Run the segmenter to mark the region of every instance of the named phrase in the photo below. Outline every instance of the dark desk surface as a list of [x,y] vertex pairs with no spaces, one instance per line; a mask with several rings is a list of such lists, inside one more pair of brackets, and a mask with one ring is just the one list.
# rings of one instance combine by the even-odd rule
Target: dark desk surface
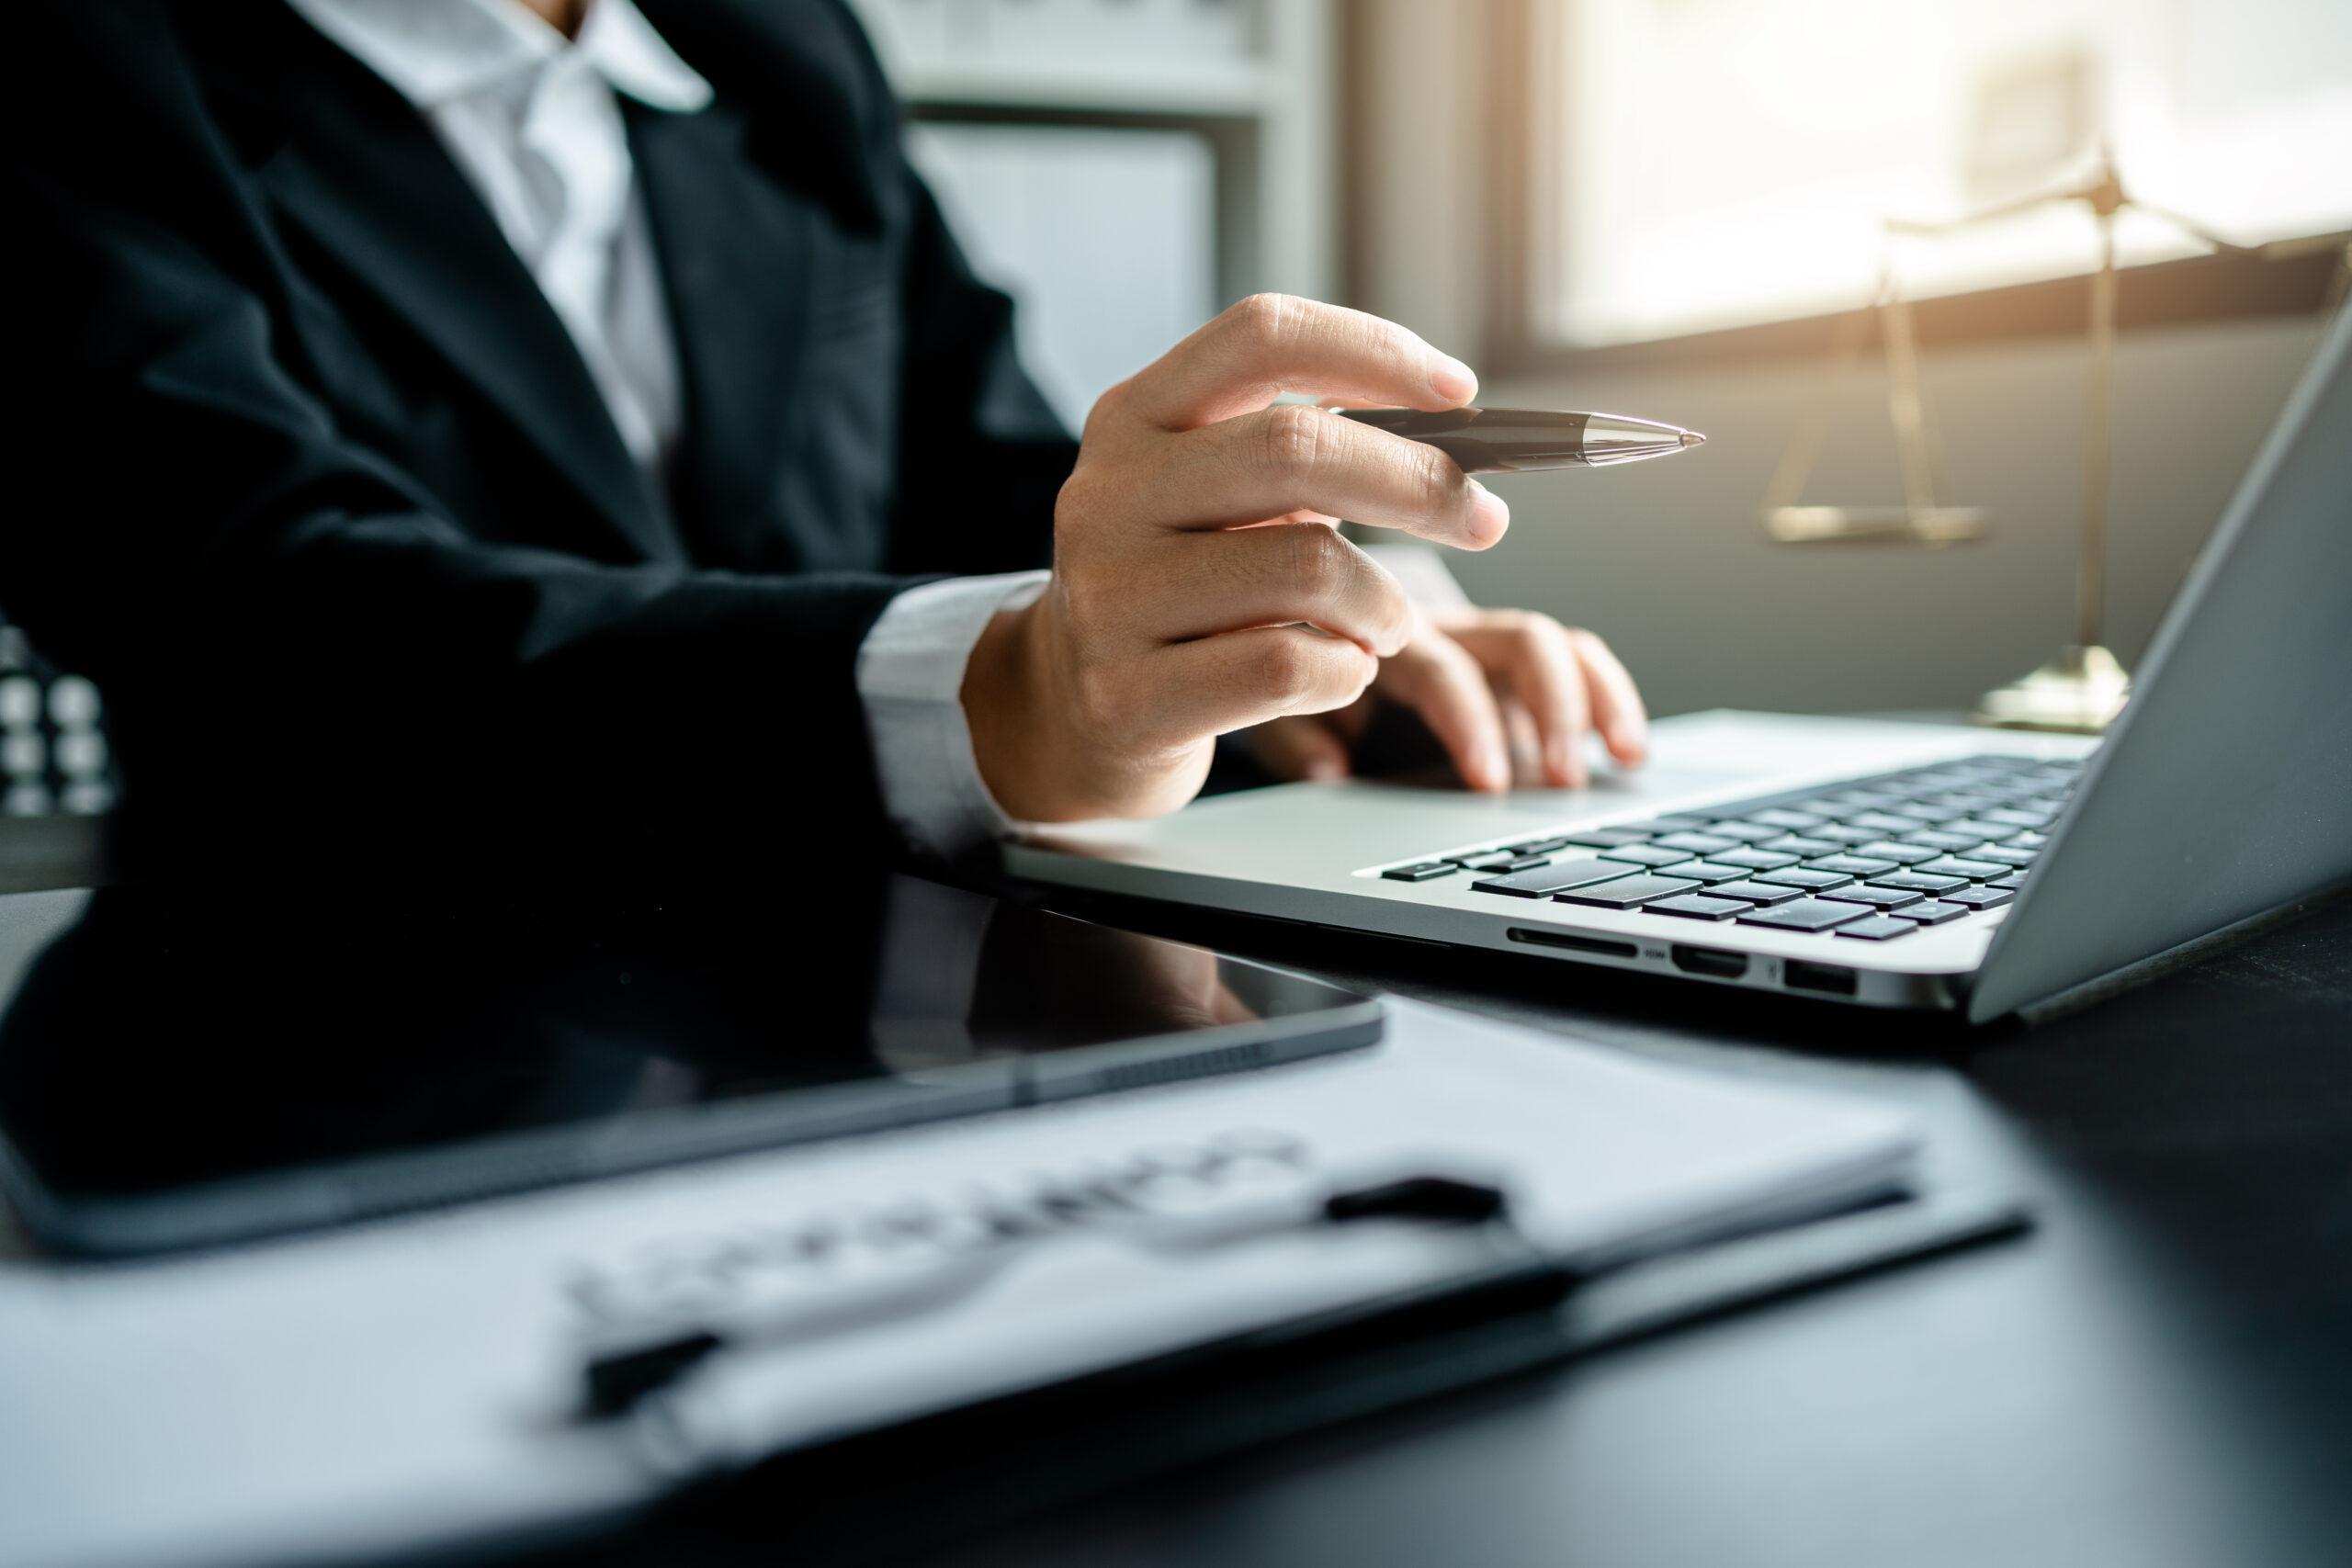
[[[934,1555],[942,1568],[990,1564],[1209,1568],[1302,1564],[1890,1565],[2337,1564],[2352,1559],[2352,897],[2095,1008],[2036,1027],[1968,1032],[1946,1021],[1848,1010],[1532,959],[1460,953],[1138,905],[1060,906],[1370,986],[1731,1073],[1846,1086],[1921,1108],[1946,1173],[2022,1187],[2040,1206],[2038,1233],[1603,1353],[1600,1357],[1116,1495]],[[88,845],[0,832],[0,882],[39,886]],[[741,1547],[741,1562],[774,1562],[789,1510]]]
[[2037,1234],[1624,1348],[1554,1372],[1393,1416],[1264,1458],[1222,1464],[966,1545],[940,1563],[1193,1565],[1446,1563],[1668,1565],[2295,1564],[2352,1562],[2352,899],[2342,899],[2188,969],[2041,1027],[1970,1032],[1938,1021],[1844,1010],[1503,955],[1492,958],[1124,905],[1125,923],[1668,1059],[1747,1075],[1848,1086],[1918,1106],[1930,1117],[1948,1171],[1986,1173],[2032,1193],[2042,1220]]

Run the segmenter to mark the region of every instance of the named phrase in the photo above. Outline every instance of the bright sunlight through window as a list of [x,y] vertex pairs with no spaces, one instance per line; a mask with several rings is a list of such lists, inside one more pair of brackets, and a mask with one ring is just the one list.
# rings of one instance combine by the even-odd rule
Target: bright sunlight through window
[[[2352,0],[1555,0],[1545,46],[1555,64],[1544,152],[1552,212],[1536,225],[1538,310],[1560,342],[1628,342],[1850,308],[1872,297],[1887,246],[1882,219],[1944,220],[2084,177],[2107,141],[2131,193],[2249,244],[2352,229]],[[2093,220],[2082,205],[2064,203],[1948,236],[1896,241],[1892,256],[1905,294],[1946,293],[2088,271],[2097,260]],[[2154,218],[2127,215],[2117,229],[2125,265],[2196,254],[2199,247]]]

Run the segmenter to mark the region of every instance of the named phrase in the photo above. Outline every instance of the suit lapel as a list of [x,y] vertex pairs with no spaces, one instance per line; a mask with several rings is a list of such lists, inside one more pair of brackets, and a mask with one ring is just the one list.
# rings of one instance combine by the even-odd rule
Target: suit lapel
[[687,418],[672,484],[683,523],[718,560],[752,563],[751,535],[772,527],[773,491],[786,414],[785,403],[806,332],[814,214],[765,184],[743,151],[743,124],[725,104],[684,117],[628,105],[628,122],[639,182],[651,221],[681,359]]
[[284,213],[381,298],[503,413],[634,550],[662,560],[680,554],[662,502],[631,457],[568,333],[480,198],[421,118],[390,88],[319,39],[339,70],[297,70],[286,78],[288,137],[258,170],[262,185]]

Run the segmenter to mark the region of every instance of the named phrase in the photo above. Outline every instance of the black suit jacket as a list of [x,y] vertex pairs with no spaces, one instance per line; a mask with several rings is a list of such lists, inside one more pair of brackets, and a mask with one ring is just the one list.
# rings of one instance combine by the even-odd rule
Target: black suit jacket
[[890,852],[853,671],[856,649],[884,605],[914,577],[1044,565],[1054,495],[1075,449],[1012,359],[1009,301],[975,280],[900,148],[898,113],[865,41],[838,0],[641,0],[650,20],[718,92],[701,115],[626,110],[683,360],[687,430],[665,484],[642,479],[561,324],[435,135],[400,96],[277,0],[28,0],[5,162],[28,351],[10,378],[39,404],[14,468],[20,504],[0,533],[0,603],[55,657],[96,677],[111,697],[129,801],[150,850],[323,857],[496,850],[583,870],[743,868]]

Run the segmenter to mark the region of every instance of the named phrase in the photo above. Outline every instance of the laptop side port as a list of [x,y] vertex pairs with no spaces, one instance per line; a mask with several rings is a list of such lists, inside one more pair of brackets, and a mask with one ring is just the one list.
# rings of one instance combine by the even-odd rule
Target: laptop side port
[[1784,978],[1787,988],[1845,996],[1856,995],[1857,975],[1853,968],[1792,959],[1784,963]]
[[1582,936],[1566,932],[1530,930],[1523,928],[1507,928],[1507,937],[1511,941],[1533,945],[1625,958],[1638,957],[1639,948],[1633,942]]
[[1745,975],[1749,965],[1747,954],[1680,943],[1675,943],[1670,950],[1671,960],[1678,969],[1685,973],[1733,980]]

